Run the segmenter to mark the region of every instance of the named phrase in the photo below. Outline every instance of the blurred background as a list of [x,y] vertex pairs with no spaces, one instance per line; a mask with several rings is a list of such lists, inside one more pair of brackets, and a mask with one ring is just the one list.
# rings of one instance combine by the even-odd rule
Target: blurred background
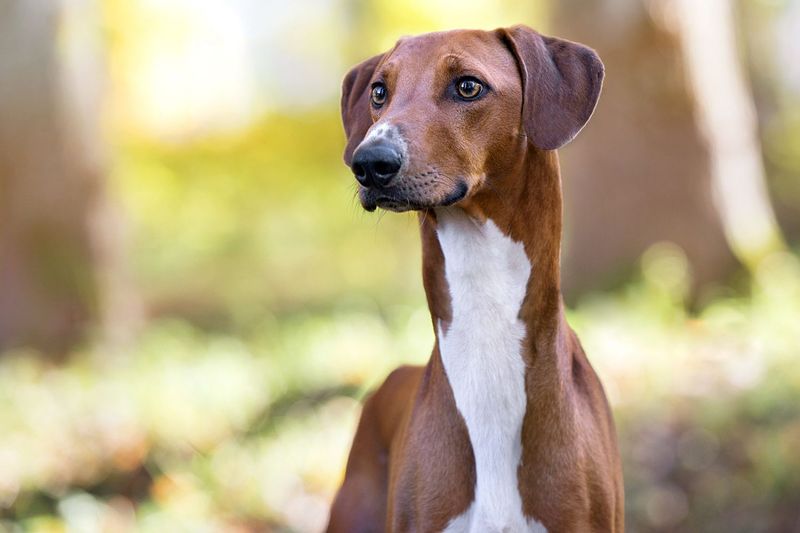
[[800,532],[800,0],[602,0],[476,1],[302,0],[0,0],[0,532],[320,531],[340,480],[363,397],[400,362],[424,363],[434,340],[420,281],[420,256],[415,215],[364,214],[355,198],[354,180],[340,160],[344,143],[338,104],[340,81],[351,65],[389,47],[402,35],[459,27],[493,28],[519,22],[596,47],[607,66],[607,81],[596,115],[578,139],[562,151],[566,217],[564,280],[570,318],[605,385],[615,412],[625,469],[628,531]]

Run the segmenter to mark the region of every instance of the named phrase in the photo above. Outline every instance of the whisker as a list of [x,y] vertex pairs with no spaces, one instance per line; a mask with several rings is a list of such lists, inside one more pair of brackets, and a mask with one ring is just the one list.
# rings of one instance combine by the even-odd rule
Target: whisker
[[377,227],[378,225],[382,220],[385,215],[386,215],[387,211],[383,209],[381,209],[378,214],[375,225],[375,226],[377,232]]
[[422,214],[422,216],[419,224],[420,228],[424,225],[427,219],[427,214],[428,216],[429,209],[425,209]]

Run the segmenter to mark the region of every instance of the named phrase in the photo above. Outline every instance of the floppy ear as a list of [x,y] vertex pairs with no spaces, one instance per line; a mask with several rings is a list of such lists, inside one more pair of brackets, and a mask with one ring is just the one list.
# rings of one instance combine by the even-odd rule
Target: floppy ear
[[548,150],[557,149],[572,140],[584,126],[594,111],[601,89],[604,72],[604,67],[597,54],[591,49],[580,44],[556,38],[544,36],[525,26],[519,25],[509,28],[502,28],[496,31],[515,56],[520,71],[523,88],[522,126],[532,143],[539,148]]
[[344,153],[344,161],[350,167],[354,150],[361,142],[372,124],[372,120],[370,112],[370,98],[369,83],[377,66],[383,57],[383,53],[364,61],[351,69],[344,79],[342,88],[341,107],[341,114],[347,141]]

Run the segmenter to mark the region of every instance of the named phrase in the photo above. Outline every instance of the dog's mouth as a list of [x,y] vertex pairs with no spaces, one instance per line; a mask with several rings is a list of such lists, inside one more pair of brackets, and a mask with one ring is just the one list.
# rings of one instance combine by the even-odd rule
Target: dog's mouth
[[463,181],[459,181],[455,188],[443,198],[431,199],[420,197],[412,197],[400,194],[390,189],[377,189],[360,187],[359,198],[363,208],[367,211],[372,212],[379,208],[395,212],[430,209],[436,207],[444,207],[454,205],[466,197],[469,191],[468,185]]

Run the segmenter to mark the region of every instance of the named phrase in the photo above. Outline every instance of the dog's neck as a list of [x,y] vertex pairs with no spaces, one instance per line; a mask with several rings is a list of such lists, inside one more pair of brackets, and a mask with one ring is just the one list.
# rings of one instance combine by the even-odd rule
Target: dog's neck
[[[558,397],[563,387],[567,357],[564,343],[566,331],[559,288],[559,252],[561,221],[560,179],[556,155],[529,149],[514,171],[502,177],[489,176],[483,189],[462,207],[439,208],[429,217],[423,217],[424,282],[438,341],[433,365],[445,371],[455,405],[467,429],[473,453],[476,477],[475,499],[469,508],[451,522],[445,532],[463,530],[465,524],[473,524],[472,531],[491,529],[486,524],[502,523],[512,531],[539,531],[544,529],[524,516],[517,475],[525,441],[546,437],[526,434],[523,427],[530,402],[535,401],[537,411]],[[534,373],[536,386],[531,389],[529,371]],[[549,428],[538,428],[549,435]]]
[[[447,331],[453,317],[452,298],[446,275],[446,254],[440,241],[442,226],[458,231],[494,227],[504,236],[521,246],[530,265],[530,271],[519,312],[519,318],[525,325],[526,331],[523,354],[526,359],[552,355],[567,331],[560,289],[560,253],[562,218],[562,202],[560,176],[557,154],[553,151],[540,151],[529,145],[522,158],[510,165],[506,174],[488,177],[485,187],[466,202],[463,207],[442,209],[420,214],[423,255],[423,281],[435,330]],[[481,253],[494,253],[474,241],[472,251],[475,255],[473,264],[479,266],[483,260],[490,261],[492,257],[480,258]]]

